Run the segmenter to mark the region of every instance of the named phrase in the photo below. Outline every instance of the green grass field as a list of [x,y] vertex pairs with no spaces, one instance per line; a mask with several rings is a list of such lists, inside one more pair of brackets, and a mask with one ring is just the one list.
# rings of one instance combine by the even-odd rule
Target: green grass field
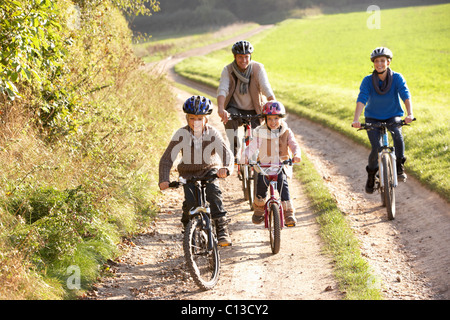
[[[450,4],[441,5],[380,10],[380,29],[369,29],[366,25],[371,13],[363,12],[319,16],[296,20],[286,20],[267,32],[249,39],[256,48],[252,58],[264,64],[277,97],[292,112],[330,127],[369,147],[367,135],[350,127],[361,80],[373,71],[369,57],[371,51],[377,46],[387,46],[394,52],[394,58],[390,68],[403,74],[411,91],[415,117],[419,119],[410,127],[404,127],[407,160],[406,171],[450,201],[450,154],[448,149],[450,142],[450,111],[449,107],[450,77]],[[176,71],[184,76],[217,86],[222,68],[232,60],[231,49],[227,48],[203,57],[188,59],[176,66]]]

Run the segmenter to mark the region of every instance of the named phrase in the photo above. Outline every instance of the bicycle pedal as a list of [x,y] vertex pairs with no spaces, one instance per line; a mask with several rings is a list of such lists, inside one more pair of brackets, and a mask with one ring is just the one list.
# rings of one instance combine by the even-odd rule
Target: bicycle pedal
[[218,246],[223,247],[233,246],[232,245],[231,243],[226,243],[224,244],[218,244]]
[[286,227],[295,227],[296,224],[294,223],[290,224],[285,224]]

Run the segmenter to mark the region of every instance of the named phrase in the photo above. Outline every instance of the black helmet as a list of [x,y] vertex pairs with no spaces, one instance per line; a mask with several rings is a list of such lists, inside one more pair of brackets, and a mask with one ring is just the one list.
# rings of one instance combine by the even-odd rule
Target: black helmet
[[372,51],[370,58],[372,62],[378,57],[383,56],[388,57],[386,58],[392,59],[393,57],[391,50],[385,47],[378,47]]
[[211,114],[213,110],[213,106],[210,99],[208,99],[203,96],[193,96],[189,98],[188,98],[183,105],[183,111],[188,114],[201,115],[207,115]]
[[243,40],[236,42],[232,47],[232,52],[234,55],[239,54],[252,54],[254,49],[250,42]]

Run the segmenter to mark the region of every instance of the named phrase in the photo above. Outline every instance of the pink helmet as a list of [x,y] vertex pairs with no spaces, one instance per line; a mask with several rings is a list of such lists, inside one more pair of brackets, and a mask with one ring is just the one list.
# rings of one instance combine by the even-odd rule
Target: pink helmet
[[286,114],[286,111],[284,106],[281,102],[275,101],[269,101],[263,106],[262,111],[262,115],[266,116],[269,115],[278,115],[282,117]]

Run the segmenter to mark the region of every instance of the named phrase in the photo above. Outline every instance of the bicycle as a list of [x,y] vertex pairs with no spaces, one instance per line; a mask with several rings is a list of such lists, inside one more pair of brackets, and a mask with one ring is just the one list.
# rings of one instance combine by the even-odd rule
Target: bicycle
[[[281,231],[284,226],[284,214],[281,200],[276,195],[275,190],[277,190],[277,184],[278,176],[286,165],[293,165],[292,159],[288,159],[278,164],[272,164],[250,163],[243,166],[256,167],[257,174],[261,174],[268,177],[270,194],[269,199],[265,202],[264,209],[264,214],[265,228],[269,230],[270,244],[272,253],[276,254],[279,252],[281,244]],[[286,227],[292,226],[291,224]]]
[[183,243],[183,249],[188,269],[190,274],[198,286],[204,290],[210,290],[217,284],[220,272],[220,257],[214,220],[212,219],[209,204],[206,200],[206,184],[217,178],[217,174],[211,174],[202,178],[193,178],[186,180],[180,177],[178,181],[169,182],[169,187],[173,188],[177,188],[187,183],[194,183],[196,187],[197,207],[193,207],[189,212],[189,221],[185,229]]
[[[238,177],[242,182],[242,188],[244,195],[244,199],[249,202],[250,208],[253,211],[253,204],[256,188],[256,176],[254,171],[252,167],[244,166],[237,162],[238,170]],[[244,135],[241,146],[240,155],[241,156],[244,148],[248,146],[253,138],[251,123],[252,119],[261,118],[261,115],[242,115],[230,114],[229,119],[230,120],[240,119],[243,123],[244,129]],[[237,159],[242,159],[240,157]]]
[[[403,119],[399,122],[390,123],[382,122],[378,124],[366,123],[361,123],[361,128],[357,130],[370,130],[379,129],[381,132],[382,145],[379,151],[378,156],[379,171],[375,177],[375,181],[374,190],[378,190],[381,196],[382,206],[386,206],[388,220],[392,220],[395,219],[396,210],[395,203],[395,188],[398,186],[396,159],[394,147],[389,145],[388,132],[388,126],[396,125],[401,126],[409,125]],[[415,121],[416,117],[412,120]]]

